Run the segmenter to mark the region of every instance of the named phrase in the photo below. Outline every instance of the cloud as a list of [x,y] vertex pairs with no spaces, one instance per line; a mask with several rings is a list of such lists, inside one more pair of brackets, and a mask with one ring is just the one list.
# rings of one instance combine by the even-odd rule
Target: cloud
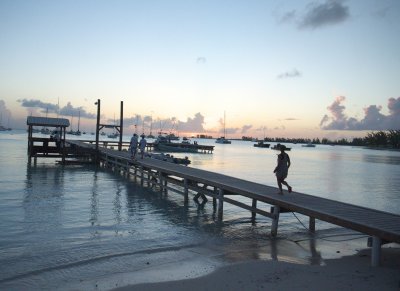
[[196,63],[199,64],[205,64],[207,61],[208,60],[204,57],[199,57],[196,59]]
[[[0,100],[0,114],[3,118],[4,117],[7,115],[9,118],[11,115],[11,111],[7,109],[5,102],[2,100]],[[1,124],[1,119],[0,122]]]
[[71,103],[69,102],[68,101],[67,105],[61,108],[60,109],[60,115],[71,116],[76,116],[80,115],[80,117],[85,118],[92,119],[96,119],[96,114],[86,112],[83,108],[84,107],[73,107]]
[[305,13],[302,14],[295,10],[290,11],[285,13],[280,17],[279,22],[282,23],[295,23],[299,29],[316,29],[322,27],[331,25],[335,25],[346,21],[350,16],[349,7],[343,4],[346,1],[336,0],[326,0],[324,3],[313,2],[307,5]]
[[347,117],[345,113],[345,107],[342,103],[347,99],[343,96],[338,96],[331,105],[326,108],[329,110],[331,117],[328,114],[324,115],[320,123],[320,127],[325,130],[381,130],[400,129],[400,97],[396,98],[389,98],[388,103],[389,115],[385,115],[380,112],[383,106],[371,105],[365,108],[364,109],[364,117],[361,121],[353,117]]
[[240,129],[241,128],[226,128],[226,134],[236,134]]
[[204,117],[200,112],[195,114],[194,118],[192,118],[188,117],[186,121],[178,121],[177,126],[178,130],[184,132],[192,132],[201,133],[205,131],[203,126],[204,124]]
[[392,98],[390,98],[388,102],[388,107],[390,114],[397,116],[399,116],[400,114],[400,97],[396,98],[398,99]]
[[32,109],[39,109],[39,113],[50,113],[58,114],[66,116],[77,116],[80,114],[81,118],[95,119],[97,115],[90,113],[86,112],[82,107],[73,107],[69,101],[67,105],[61,108],[56,104],[49,103],[43,102],[37,99],[29,99],[31,100],[24,99],[20,99],[16,101],[22,104],[20,106]]
[[337,24],[343,22],[349,18],[349,8],[342,3],[343,1],[328,0],[324,3],[320,4],[315,3],[311,3],[308,7],[306,14],[300,22],[299,27],[302,28],[309,28],[313,29],[325,26]]
[[194,117],[188,117],[186,121],[180,121],[175,117],[154,120],[150,116],[146,116],[136,115],[133,117],[124,119],[124,124],[127,126],[131,126],[135,127],[137,124],[137,129],[141,132],[143,127],[144,131],[149,131],[152,127],[152,133],[157,132],[162,132],[166,133],[176,131],[186,133],[200,133],[205,132],[204,125],[204,116],[200,113],[196,113]]
[[278,75],[277,78],[280,79],[293,78],[297,77],[301,77],[302,74],[296,69],[291,70],[293,71],[288,71]]
[[287,12],[280,18],[279,22],[283,23],[292,22],[296,20],[296,16],[297,12],[294,10]]
[[241,132],[242,132],[243,135],[245,133],[253,127],[252,125],[244,125],[242,128]]
[[57,113],[58,107],[58,105],[49,103],[41,102],[43,101],[33,99],[29,100],[25,99],[20,99],[16,101],[22,104],[20,105],[23,107],[32,108],[36,108],[43,109],[39,111],[45,113],[46,111],[49,113]]

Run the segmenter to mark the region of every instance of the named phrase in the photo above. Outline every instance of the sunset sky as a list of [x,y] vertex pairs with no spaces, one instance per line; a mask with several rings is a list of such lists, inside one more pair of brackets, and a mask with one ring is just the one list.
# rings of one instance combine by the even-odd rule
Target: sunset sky
[[57,117],[74,118],[73,126],[76,130],[78,111],[81,116],[81,130],[94,131],[97,98],[101,100],[102,123],[111,122],[119,117],[120,101],[124,101],[125,132],[133,132],[136,122],[141,132],[143,121],[148,134],[151,116],[153,123],[153,133],[161,129],[165,131],[176,129],[183,135],[202,133],[216,137],[222,134],[222,123],[225,111],[228,137],[250,136],[332,138],[364,136],[366,132],[375,130],[400,129],[400,0],[307,1],[257,0],[236,1],[200,0],[100,1],[58,1],[0,0],[0,101],[1,123],[16,128],[25,128],[27,115]]

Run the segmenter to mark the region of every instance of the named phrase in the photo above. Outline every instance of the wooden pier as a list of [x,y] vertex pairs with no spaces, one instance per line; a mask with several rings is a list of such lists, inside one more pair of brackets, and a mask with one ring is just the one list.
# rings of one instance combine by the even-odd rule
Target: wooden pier
[[[372,236],[372,254],[371,262],[373,266],[379,265],[381,249],[381,245],[388,242],[400,243],[400,215],[393,214],[381,211],[296,192],[286,195],[277,195],[277,188],[221,174],[165,162],[149,158],[139,159],[135,161],[131,160],[130,155],[127,151],[119,151],[99,147],[98,157],[100,165],[111,168],[126,176],[133,176],[143,186],[151,187],[156,186],[163,192],[172,190],[183,195],[185,204],[189,203],[189,195],[200,193],[212,198],[213,205],[216,209],[219,220],[223,219],[224,202],[232,204],[250,211],[252,219],[255,219],[257,214],[271,218],[271,236],[277,235],[280,212],[287,211],[300,213],[309,217],[309,228],[310,232],[315,232],[315,220],[317,219]],[[77,141],[65,141],[70,147],[87,151],[95,149],[94,145]],[[235,199],[238,195],[250,199],[251,205]]]

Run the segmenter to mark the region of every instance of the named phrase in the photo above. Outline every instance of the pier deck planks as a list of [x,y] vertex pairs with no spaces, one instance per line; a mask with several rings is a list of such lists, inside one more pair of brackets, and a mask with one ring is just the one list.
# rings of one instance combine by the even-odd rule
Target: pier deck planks
[[[363,233],[380,238],[386,241],[400,243],[400,215],[385,212],[333,200],[296,192],[289,194],[281,195],[277,194],[277,188],[241,179],[217,173],[165,162],[148,158],[143,159],[139,159],[135,162],[130,162],[167,174],[216,187],[224,190],[286,209],[295,212]],[[130,154],[127,152],[121,152],[109,149],[100,148],[101,153],[128,161],[130,161]],[[78,141],[67,141],[78,146],[82,143]],[[86,148],[95,145],[90,145],[84,144]]]

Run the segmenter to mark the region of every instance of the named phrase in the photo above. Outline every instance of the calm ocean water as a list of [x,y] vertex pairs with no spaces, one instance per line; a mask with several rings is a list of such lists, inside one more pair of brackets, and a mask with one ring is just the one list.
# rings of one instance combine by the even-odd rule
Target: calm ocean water
[[[27,136],[25,131],[0,132],[0,290],[7,290],[103,290],[126,284],[201,275],[226,262],[250,259],[275,259],[305,263],[319,263],[330,254],[329,249],[340,248],[345,255],[345,241],[331,241],[325,249],[310,247],[308,243],[310,236],[298,220],[307,225],[308,221],[306,217],[289,213],[281,215],[277,239],[271,239],[269,234],[271,221],[267,218],[259,216],[256,224],[251,224],[249,212],[228,204],[224,204],[224,220],[221,224],[216,219],[211,202],[200,208],[191,201],[186,208],[181,195],[170,192],[167,196],[140,186],[118,175],[101,168],[97,169],[91,166],[59,166],[52,160],[39,159],[36,165],[28,165],[26,152]],[[400,152],[336,146],[325,146],[319,145],[315,148],[306,148],[299,145],[286,145],[293,148],[289,153],[292,161],[288,179],[295,191],[400,214]],[[251,142],[233,141],[231,145],[219,145],[210,140],[198,140],[199,144],[215,144],[214,154],[186,154],[192,162],[190,166],[226,174],[269,185],[276,186],[275,178],[272,172],[275,166],[277,153],[271,149],[255,148]],[[323,222],[317,222],[318,235],[329,237],[340,235],[356,236],[351,232]]]

